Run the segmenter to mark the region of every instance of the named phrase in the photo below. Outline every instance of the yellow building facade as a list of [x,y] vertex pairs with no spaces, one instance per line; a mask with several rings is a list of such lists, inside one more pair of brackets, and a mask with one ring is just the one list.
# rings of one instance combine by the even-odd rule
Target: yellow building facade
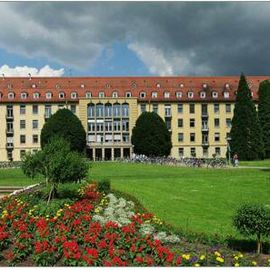
[[[30,78],[12,78],[3,80],[0,84],[0,161],[19,161],[27,151],[37,151],[40,147],[40,134],[45,121],[60,108],[68,108],[79,117],[85,129],[87,136],[87,156],[93,160],[114,160],[118,158],[129,158],[133,153],[133,147],[131,141],[132,130],[140,114],[145,111],[154,111],[162,117],[171,133],[172,142],[171,157],[178,158],[195,156],[201,158],[211,158],[214,154],[225,158],[227,149],[227,138],[230,131],[234,108],[234,103],[238,81],[238,77],[209,77],[205,78],[191,77],[149,77],[131,78],[127,77],[107,78]],[[250,77],[253,82],[251,89],[256,103],[258,84],[266,77]],[[175,82],[179,82],[176,86]]]

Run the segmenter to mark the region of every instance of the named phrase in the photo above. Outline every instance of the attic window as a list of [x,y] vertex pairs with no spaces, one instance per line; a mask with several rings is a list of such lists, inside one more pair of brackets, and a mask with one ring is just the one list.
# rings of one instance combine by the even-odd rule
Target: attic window
[[229,92],[227,91],[225,91],[223,95],[224,95],[224,98],[229,98]]
[[47,92],[45,96],[46,96],[46,99],[51,99],[52,97],[52,93],[51,92]]
[[36,84],[32,84],[32,88],[36,88],[37,87]]
[[110,88],[110,84],[108,82],[105,86],[106,88]]
[[11,93],[8,93],[8,99],[14,99],[15,95],[13,92],[9,92]]
[[74,99],[78,98],[77,97],[77,92],[72,92],[71,94],[71,98]]
[[90,92],[86,92],[85,97],[87,98],[91,98],[92,97],[92,93]]
[[59,89],[61,87],[60,84],[56,84],[56,88]]
[[156,87],[159,88],[161,87],[160,83],[157,83]]
[[8,84],[8,89],[12,89],[12,84]]
[[99,98],[104,98],[105,96],[104,92],[99,92]]
[[205,89],[206,89],[208,85],[205,83],[203,85],[204,90]]
[[164,98],[169,98],[170,96],[170,92],[164,92]]
[[131,86],[133,87],[131,88],[136,88],[137,86],[136,82],[132,82]]
[[60,92],[59,94],[59,98],[62,99],[66,98],[65,97],[65,93],[64,92]]
[[193,92],[189,91],[188,94],[188,98],[193,98],[194,94]]
[[24,93],[21,93],[21,99],[26,99],[28,95],[26,92],[22,92]]
[[146,93],[145,92],[141,92],[140,94],[140,98],[145,98],[146,97]]
[[218,96],[218,94],[215,90],[214,92],[213,90],[212,95],[213,98],[217,98]]
[[124,95],[128,98],[130,98],[132,96],[131,92],[126,92],[126,95]]
[[182,83],[179,85],[182,89],[184,86],[184,84]]
[[86,86],[83,84],[81,84],[81,88],[84,88]]
[[38,99],[40,97],[40,93],[36,92],[34,94],[33,92],[33,97],[34,99]]
[[229,89],[230,87],[229,83],[226,83],[225,86],[226,89]]
[[152,92],[151,96],[153,97],[151,98],[157,98],[158,94],[157,92]]
[[200,98],[206,98],[206,92],[202,91],[201,93],[200,91]]
[[182,98],[182,92],[176,92],[176,98]]

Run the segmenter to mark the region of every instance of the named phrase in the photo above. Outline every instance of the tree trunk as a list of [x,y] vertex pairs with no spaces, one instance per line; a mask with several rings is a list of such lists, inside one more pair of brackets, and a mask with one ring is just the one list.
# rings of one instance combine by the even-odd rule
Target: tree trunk
[[261,239],[260,235],[261,234],[257,235],[257,254],[260,254],[261,252],[262,247],[261,243]]
[[47,204],[47,207],[49,203],[57,194],[57,190],[56,185],[57,184],[53,183],[51,189],[49,193]]

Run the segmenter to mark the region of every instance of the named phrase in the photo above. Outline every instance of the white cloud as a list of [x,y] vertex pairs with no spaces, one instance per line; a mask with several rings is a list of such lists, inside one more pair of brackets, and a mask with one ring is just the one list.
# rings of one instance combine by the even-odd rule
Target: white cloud
[[8,65],[4,65],[0,67],[0,74],[4,74],[7,77],[11,76],[18,77],[27,77],[29,73],[30,73],[32,77],[38,76],[45,77],[60,77],[64,75],[64,70],[63,68],[56,70],[58,69],[52,69],[49,65],[45,65],[45,66],[39,69],[38,69],[34,67],[23,66],[9,67]]

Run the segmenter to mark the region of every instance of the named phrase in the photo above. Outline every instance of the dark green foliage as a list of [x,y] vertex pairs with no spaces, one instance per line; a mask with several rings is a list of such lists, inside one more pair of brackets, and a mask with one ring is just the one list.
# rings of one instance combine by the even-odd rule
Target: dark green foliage
[[108,194],[111,190],[111,185],[110,180],[106,179],[102,180],[101,180],[97,182],[97,190],[100,192],[104,192],[102,193]]
[[50,140],[53,136],[61,136],[70,143],[70,147],[72,151],[78,151],[79,153],[83,153],[85,149],[86,145],[86,134],[81,122],[76,115],[73,114],[70,110],[66,109],[61,109],[51,116],[48,120],[44,125],[41,132],[41,145],[42,149]]
[[261,81],[258,93],[259,97],[258,112],[259,119],[262,131],[262,135],[264,143],[265,152],[265,156],[266,158],[270,158],[270,80],[266,80],[262,82]]
[[256,236],[257,240],[257,252],[260,253],[261,251],[261,240],[262,236],[266,236],[266,237],[270,236],[270,209],[263,206],[264,205],[249,204],[245,204],[238,209],[235,215],[233,220],[233,224],[240,233],[247,236]]
[[139,117],[136,122],[135,128],[133,128],[131,141],[134,146],[134,152],[137,154],[143,154],[147,156],[166,156],[170,155],[170,153],[172,146],[171,140],[171,136],[167,128],[165,123],[159,115],[153,112],[143,112]]
[[264,159],[264,147],[262,138],[262,134],[255,105],[252,99],[250,90],[247,83],[245,76],[242,74],[240,78],[239,84],[237,92],[236,101],[234,111],[234,115],[232,121],[232,126],[230,134],[231,138],[231,151],[232,155],[236,153],[239,155],[240,160],[249,160]]
[[40,164],[39,160],[38,155],[32,154],[31,152],[27,152],[22,159],[21,168],[23,172],[26,176],[31,178],[32,180],[39,172],[39,166]]

